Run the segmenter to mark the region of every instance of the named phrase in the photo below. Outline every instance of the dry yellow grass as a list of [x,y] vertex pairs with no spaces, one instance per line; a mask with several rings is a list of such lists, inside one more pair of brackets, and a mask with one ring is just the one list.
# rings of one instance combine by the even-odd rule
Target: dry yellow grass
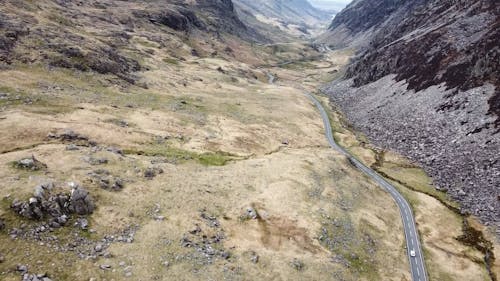
[[[93,240],[101,239],[103,235],[117,233],[130,225],[139,224],[133,244],[113,244],[109,250],[112,256],[95,260],[82,260],[72,253],[60,253],[35,241],[16,240],[11,244],[8,235],[0,234],[0,252],[7,260],[0,265],[3,279],[18,278],[13,270],[18,263],[29,264],[31,272],[47,272],[57,280],[85,280],[92,277],[109,280],[124,278],[124,268],[119,265],[122,261],[133,268],[131,279],[196,280],[202,276],[212,279],[321,280],[338,276],[350,280],[371,280],[374,276],[388,280],[399,280],[408,273],[402,242],[402,233],[395,208],[381,208],[392,204],[390,198],[352,169],[344,159],[329,149],[323,134],[323,124],[314,108],[300,90],[291,85],[268,85],[263,71],[242,63],[229,62],[220,58],[194,59],[174,64],[170,61],[150,60],[151,70],[141,74],[141,80],[149,85],[148,89],[133,87],[123,89],[100,80],[100,76],[84,81],[73,73],[57,70],[47,74],[40,69],[23,67],[0,73],[7,81],[5,86],[15,88],[28,96],[37,95],[48,102],[29,105],[10,105],[0,113],[0,130],[9,132],[0,139],[4,153],[0,155],[0,191],[3,198],[0,216],[5,217],[9,228],[21,226],[21,220],[8,207],[14,198],[26,199],[36,184],[46,179],[54,179],[60,187],[70,180],[80,182],[92,193],[99,207],[89,219],[95,234],[79,233]],[[226,237],[220,246],[232,253],[229,260],[216,260],[213,265],[200,265],[198,260],[190,260],[194,250],[180,246],[181,238],[199,224],[208,232],[212,231],[200,217],[200,208],[218,217]],[[332,255],[346,255],[342,252],[332,252],[318,240],[322,227],[337,217],[341,218],[357,237],[344,236],[349,239],[349,249],[362,255],[351,269],[330,260]],[[51,132],[60,132],[66,129],[71,129],[97,143],[102,150],[82,146],[79,151],[67,151],[64,144],[46,137]],[[91,183],[87,174],[101,167],[126,180],[125,189],[120,192],[106,191]],[[202,165],[190,159],[204,153],[221,151],[235,155],[234,161],[220,167]],[[48,165],[47,171],[33,173],[15,170],[8,163],[31,155]],[[151,160],[168,156],[185,157],[188,161],[157,164],[166,172],[150,181],[143,178],[142,170],[152,165]],[[368,236],[375,242],[373,255],[367,257],[357,243]],[[249,205],[257,208],[260,220],[241,221],[240,216]],[[59,87],[57,104],[52,101],[53,93],[38,92],[37,84],[52,85]],[[108,158],[109,162],[102,166],[92,166],[83,159],[87,156]],[[122,156],[106,151],[110,145],[137,152]],[[62,239],[79,232],[70,226],[54,233]],[[155,221],[149,213],[158,204],[165,221]],[[295,258],[304,263],[304,270],[298,271],[290,265]],[[250,252],[259,254],[259,261],[256,265],[250,261]],[[104,271],[97,268],[102,264],[110,264],[114,270]],[[247,77],[251,74],[260,74],[262,81]],[[141,150],[159,157],[138,155]],[[54,111],[61,106],[71,109]],[[162,265],[167,260],[170,266]]]
[[[338,70],[348,54],[332,54],[329,62],[310,62],[307,69],[273,68],[279,79],[277,85],[268,85],[264,70],[253,66],[262,62],[250,47],[229,39],[233,49],[244,57],[240,62],[231,62],[223,58],[198,58],[189,56],[186,42],[179,42],[178,54],[186,57],[186,61],[177,60],[141,36],[135,39],[136,44],[155,50],[155,56],[144,60],[151,70],[140,73],[142,83],[148,84],[148,89],[133,86],[123,87],[113,84],[108,76],[73,73],[56,69],[48,73],[39,68],[22,66],[0,73],[7,89],[43,100],[30,105],[8,105],[0,113],[0,131],[9,133],[0,135],[0,172],[0,217],[6,218],[8,229],[25,223],[8,208],[14,198],[27,199],[36,184],[48,178],[62,185],[69,181],[81,182],[95,198],[98,208],[89,218],[93,234],[81,232],[70,226],[53,233],[63,239],[76,234],[94,241],[119,232],[130,225],[139,225],[134,243],[115,243],[109,248],[110,256],[87,260],[78,258],[74,253],[61,253],[37,241],[11,240],[5,232],[0,234],[0,252],[6,259],[0,266],[1,280],[18,280],[20,276],[14,270],[16,264],[29,264],[30,273],[47,272],[57,280],[124,280],[128,265],[131,270],[130,280],[328,280],[409,280],[410,276],[398,211],[390,196],[357,171],[342,157],[329,148],[324,136],[322,120],[314,107],[302,93],[302,87],[313,91],[326,77],[323,72]],[[478,252],[457,244],[453,237],[460,232],[459,220],[432,199],[413,193],[418,219],[431,264],[431,276],[469,279],[475,276],[484,276],[484,269],[469,260],[478,256]],[[181,239],[198,225],[207,236],[223,231],[225,238],[215,246],[231,253],[229,259],[215,259],[212,264],[204,264],[193,248],[182,247]],[[101,150],[82,146],[79,151],[67,151],[63,143],[45,138],[48,132],[72,129],[96,142]],[[91,183],[87,174],[101,167],[126,180],[125,188],[119,192],[106,191]],[[47,170],[33,173],[13,169],[8,163],[31,155],[48,165]],[[373,151],[360,147],[353,134],[345,129],[338,137],[366,162],[375,163]],[[154,162],[165,171],[152,180],[146,180],[142,172],[157,159],[169,160]],[[221,228],[209,227],[200,215],[202,210],[218,219]],[[109,163],[103,166],[91,166],[83,157],[90,156],[108,158]],[[291,43],[282,54],[283,58],[292,57],[305,46]],[[248,220],[240,218],[249,205],[257,210],[260,219]],[[122,156],[105,150],[111,145],[131,152]],[[43,92],[37,85],[51,85],[61,90]],[[445,232],[438,229],[443,220],[454,221]],[[337,237],[344,240],[345,248],[327,242]],[[156,207],[165,220],[155,220],[151,212]],[[221,159],[198,161],[204,153],[220,153],[207,156]],[[291,264],[296,258],[305,266],[297,271]],[[99,270],[101,264],[111,264],[112,271]],[[254,251],[259,257],[258,264],[250,261]],[[426,215],[434,212],[442,214],[439,219]],[[462,266],[455,272],[449,271],[457,265]],[[124,120],[129,126],[119,126]]]

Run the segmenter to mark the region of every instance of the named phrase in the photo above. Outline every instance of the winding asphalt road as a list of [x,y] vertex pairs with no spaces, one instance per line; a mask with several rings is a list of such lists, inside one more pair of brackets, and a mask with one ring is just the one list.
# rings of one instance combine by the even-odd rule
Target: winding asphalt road
[[[398,206],[403,223],[407,247],[407,253],[410,265],[411,273],[413,281],[427,281],[427,274],[426,270],[419,238],[412,209],[404,197],[399,193],[395,187],[388,182],[381,176],[373,170],[362,163],[346,150],[335,142],[332,131],[329,117],[321,103],[312,95],[310,93],[304,92],[307,97],[313,102],[320,112],[322,117],[325,128],[325,134],[331,147],[347,157],[352,164],[371,178],[390,194]],[[277,78],[272,73],[266,72],[269,84],[273,84]]]
[[[402,195],[397,191],[395,187],[388,182],[373,170],[363,164],[347,151],[336,143],[333,137],[329,118],[325,110],[319,101],[312,95],[308,93],[305,93],[308,98],[314,103],[320,112],[324,123],[326,136],[331,147],[346,156],[353,165],[370,177],[376,182],[392,196],[399,208],[401,217],[402,217],[406,240],[407,248],[407,253],[410,264],[412,279],[414,281],[427,281],[427,275],[423,259],[423,255],[420,244],[413,213],[408,203]],[[270,77],[270,83],[275,80]],[[415,253],[412,255],[412,250]]]

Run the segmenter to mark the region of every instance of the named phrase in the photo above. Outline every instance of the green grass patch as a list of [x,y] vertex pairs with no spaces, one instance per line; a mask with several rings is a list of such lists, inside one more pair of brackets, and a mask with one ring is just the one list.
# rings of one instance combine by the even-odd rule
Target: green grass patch
[[305,68],[311,69],[316,67],[311,63],[306,61],[298,61],[288,64],[282,65],[281,68],[293,70],[302,70]]
[[423,193],[432,197],[438,200],[449,208],[453,209],[458,212],[459,210],[459,204],[451,200],[446,193],[433,188],[431,180],[421,168],[415,167],[404,167],[404,164],[397,163],[383,162],[382,167],[376,167],[376,171],[385,177],[392,180],[413,191]]
[[162,157],[166,158],[168,162],[175,163],[181,163],[189,161],[195,161],[203,165],[208,166],[221,166],[225,165],[230,161],[236,159],[237,157],[229,153],[220,151],[214,152],[198,153],[177,148],[172,147],[165,145],[151,145],[141,150],[133,149],[124,149],[125,154],[141,155],[155,157]]
[[162,61],[168,64],[175,65],[179,65],[179,63],[178,59],[173,58],[169,57],[166,57],[162,59]]
[[150,41],[146,39],[144,39],[140,37],[136,37],[133,39],[133,43],[134,42],[145,47],[152,48],[158,48],[159,46],[159,44],[155,42]]
[[233,158],[229,153],[221,152],[217,152],[213,153],[211,152],[209,153],[205,153],[198,156],[198,161],[202,164],[208,166],[222,166],[224,165]]
[[72,27],[76,25],[69,19],[65,17],[58,13],[51,13],[48,17],[48,19],[54,22],[67,27]]

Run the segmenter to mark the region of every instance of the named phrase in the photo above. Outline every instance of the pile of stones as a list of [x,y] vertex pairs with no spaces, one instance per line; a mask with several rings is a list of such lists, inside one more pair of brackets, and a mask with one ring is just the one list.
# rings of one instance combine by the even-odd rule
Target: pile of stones
[[71,182],[69,184],[71,188],[71,193],[66,193],[52,194],[53,183],[47,183],[36,186],[33,196],[26,201],[14,200],[11,207],[16,213],[26,218],[33,220],[41,220],[48,219],[50,227],[57,228],[66,224],[68,218],[71,214],[86,215],[93,213],[95,206],[94,202],[88,191],[78,185],[78,184]]

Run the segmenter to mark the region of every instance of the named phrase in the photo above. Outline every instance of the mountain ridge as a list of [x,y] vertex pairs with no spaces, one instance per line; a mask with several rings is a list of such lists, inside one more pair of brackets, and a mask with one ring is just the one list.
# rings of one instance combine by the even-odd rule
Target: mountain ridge
[[235,5],[240,14],[248,25],[259,26],[259,29],[265,30],[269,30],[273,28],[278,29],[278,33],[283,33],[283,31],[294,36],[311,37],[311,33],[323,25],[326,25],[331,18],[331,12],[321,10],[312,6],[307,0],[235,0]]
[[[495,151],[500,151],[500,73],[500,20],[500,6],[497,1],[485,0],[438,1],[432,0],[406,1],[379,0],[373,1],[359,0],[352,3],[334,19],[325,38],[332,38],[339,34],[348,39],[347,46],[358,48],[358,53],[347,69],[344,77],[347,81],[332,83],[329,89],[333,101],[340,104],[352,122],[380,146],[397,150],[424,166],[437,185],[455,199],[462,203],[463,212],[475,215],[487,222],[500,225],[500,202],[495,195],[500,185],[500,162]],[[338,47],[338,41],[332,40],[332,45]],[[373,11],[372,5],[380,8]]]

